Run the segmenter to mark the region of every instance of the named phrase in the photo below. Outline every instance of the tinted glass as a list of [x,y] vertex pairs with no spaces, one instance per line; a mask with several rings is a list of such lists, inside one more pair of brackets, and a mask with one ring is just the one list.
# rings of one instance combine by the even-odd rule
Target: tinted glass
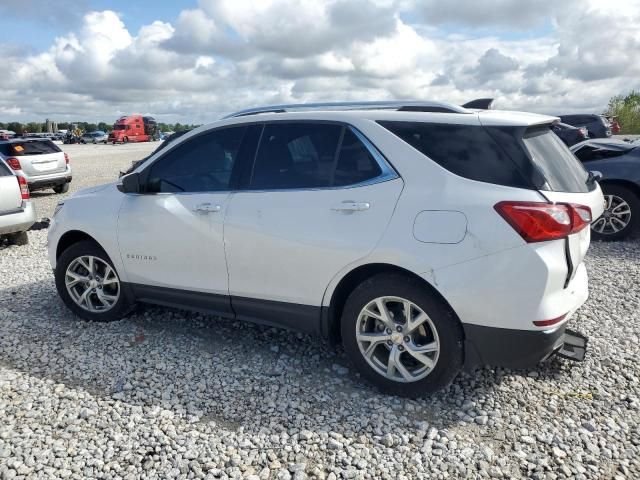
[[33,140],[35,141],[17,142],[8,144],[8,154],[14,156],[24,156],[46,154],[54,153],[62,151],[50,140]]
[[8,166],[1,160],[0,161],[0,177],[5,176],[11,176],[12,174]]
[[514,162],[505,152],[503,148],[480,126],[437,124],[432,124],[420,122],[401,122],[379,121],[380,124],[419,151],[449,171],[466,178],[484,182],[517,187],[531,188],[531,182],[526,181]]
[[304,123],[278,123],[265,124],[253,169],[250,185],[252,189],[270,189],[315,188],[327,187],[331,185],[338,143],[342,129],[340,125]]
[[554,191],[571,192],[576,193],[589,191],[587,184],[588,174],[577,159],[560,139],[547,128],[530,129],[525,135],[523,141],[535,165],[542,171],[547,183],[543,189]]
[[614,149],[600,148],[596,146],[587,145],[584,146],[574,153],[577,158],[581,161],[584,162],[608,158],[612,158],[622,156],[628,154],[633,148],[633,147],[625,149]]
[[151,165],[147,183],[147,192],[199,192],[222,191],[230,189],[230,178],[245,129],[244,125],[241,127],[227,128],[196,136],[177,146]]
[[357,184],[379,176],[382,172],[380,167],[369,151],[349,128],[345,129],[335,170],[333,186],[344,186]]

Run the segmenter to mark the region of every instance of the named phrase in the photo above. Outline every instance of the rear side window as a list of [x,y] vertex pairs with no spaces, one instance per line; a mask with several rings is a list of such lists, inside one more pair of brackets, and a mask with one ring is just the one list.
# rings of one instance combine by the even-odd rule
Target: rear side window
[[265,125],[263,131],[250,182],[250,189],[282,189],[338,187],[358,184],[381,175],[382,169],[370,152],[350,128],[335,124],[321,123],[290,123],[278,122]]
[[316,188],[327,187],[331,185],[334,162],[342,129],[340,125],[326,124],[298,123],[283,123],[279,122],[265,125],[254,166],[250,184],[252,189],[273,189]]
[[381,168],[370,152],[349,128],[345,128],[342,140],[335,171],[333,186],[340,186],[355,185],[379,176],[382,172]]
[[525,188],[532,188],[531,182],[526,180],[512,160],[495,140],[480,126],[440,124],[432,124],[420,122],[405,122],[381,121],[377,122],[391,132],[444,168],[457,175],[473,180],[502,185]]
[[212,131],[187,140],[168,152],[151,165],[147,181],[147,192],[201,192],[224,191],[230,189],[231,176],[237,155],[246,127],[242,126]]
[[547,183],[542,189],[547,190],[577,193],[589,191],[587,183],[588,174],[581,164],[561,140],[546,127],[542,128],[529,129],[525,134],[523,140],[531,158],[536,166],[542,171]]
[[47,154],[56,153],[61,151],[54,143],[49,140],[36,140],[34,141],[17,142],[8,144],[8,154],[12,156],[23,156]]

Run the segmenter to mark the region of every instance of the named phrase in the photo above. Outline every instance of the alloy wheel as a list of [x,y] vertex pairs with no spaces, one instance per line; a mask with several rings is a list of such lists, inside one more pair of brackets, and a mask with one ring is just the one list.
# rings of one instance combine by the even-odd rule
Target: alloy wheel
[[435,368],[440,352],[440,343],[436,329],[430,318],[418,305],[404,298],[385,296],[370,301],[360,312],[356,326],[356,338],[360,352],[369,365],[379,374],[393,381],[403,383],[414,382],[425,378]]
[[110,310],[118,301],[120,294],[120,285],[118,277],[114,269],[106,262],[100,258],[88,255],[75,258],[68,266],[65,273],[65,283],[67,291],[74,302],[81,308],[90,312],[104,312]]
[[629,204],[621,197],[609,194],[604,196],[605,200],[605,209],[602,215],[593,223],[591,228],[596,232],[603,235],[609,235],[617,233],[626,228],[631,220],[631,209]]

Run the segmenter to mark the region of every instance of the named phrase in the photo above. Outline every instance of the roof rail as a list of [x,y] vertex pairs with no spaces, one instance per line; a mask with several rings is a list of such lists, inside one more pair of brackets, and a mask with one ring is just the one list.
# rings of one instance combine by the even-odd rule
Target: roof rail
[[242,110],[228,115],[223,118],[231,118],[251,115],[263,113],[280,113],[296,111],[323,110],[372,110],[385,109],[403,111],[454,113],[470,113],[468,110],[460,106],[448,103],[425,101],[370,101],[368,102],[336,102],[293,104],[276,105],[253,108]]

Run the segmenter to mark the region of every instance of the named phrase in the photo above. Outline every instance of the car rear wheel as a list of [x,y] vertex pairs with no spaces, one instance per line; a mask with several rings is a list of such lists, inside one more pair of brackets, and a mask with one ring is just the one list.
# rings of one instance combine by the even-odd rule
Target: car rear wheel
[[424,285],[409,277],[398,274],[381,274],[368,279],[356,288],[347,299],[341,321],[341,333],[346,353],[361,375],[385,393],[414,397],[436,391],[449,385],[462,368],[463,360],[462,332],[458,321],[447,305]]
[[640,213],[640,200],[634,192],[626,187],[618,185],[603,185],[602,189],[605,199],[605,211],[599,218],[592,223],[591,227],[593,239],[610,241],[623,239],[633,233],[636,229],[639,221]]
[[69,309],[81,318],[92,321],[105,322],[121,319],[128,311],[132,303],[124,292],[118,275],[106,252],[95,243],[91,241],[84,241],[74,244],[64,251],[58,260],[55,271],[56,287],[60,296]]
[[64,193],[68,192],[69,188],[69,182],[65,182],[64,184],[58,185],[54,187],[53,188],[54,192],[58,194]]

